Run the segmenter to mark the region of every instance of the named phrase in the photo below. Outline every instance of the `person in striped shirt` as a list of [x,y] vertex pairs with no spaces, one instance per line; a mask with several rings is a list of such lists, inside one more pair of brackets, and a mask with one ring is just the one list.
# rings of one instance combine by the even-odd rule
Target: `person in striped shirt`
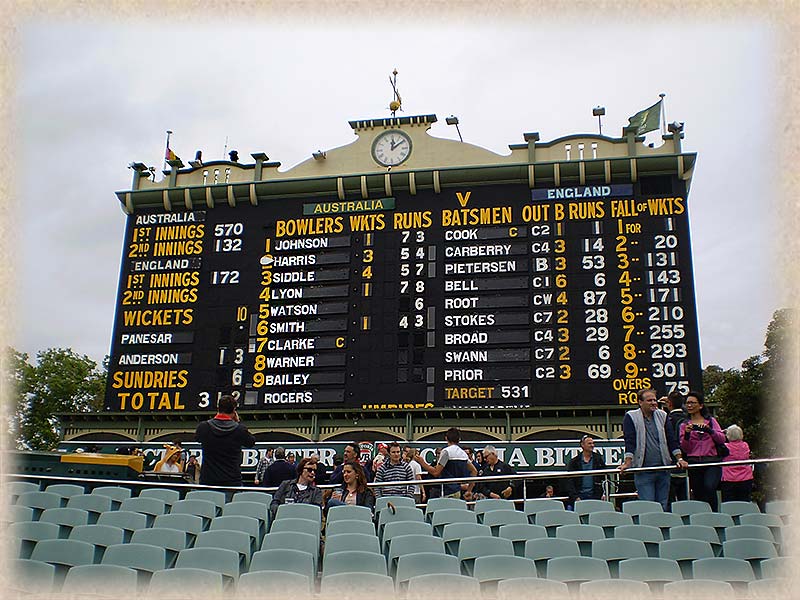
[[[389,443],[389,452],[388,459],[383,461],[378,469],[374,480],[375,482],[412,481],[415,479],[410,465],[402,460],[402,451],[400,445],[396,442]],[[382,486],[374,488],[376,496],[404,496],[413,497],[413,485],[398,485],[396,486]]]

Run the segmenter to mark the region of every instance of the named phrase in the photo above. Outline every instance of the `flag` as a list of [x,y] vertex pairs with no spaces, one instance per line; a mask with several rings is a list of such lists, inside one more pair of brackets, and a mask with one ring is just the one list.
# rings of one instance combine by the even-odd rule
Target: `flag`
[[628,127],[636,127],[636,135],[641,135],[648,132],[659,129],[661,118],[661,110],[662,100],[659,100],[657,103],[637,113],[629,118],[629,123]]
[[169,161],[172,160],[179,160],[176,154],[168,147],[167,147],[165,155],[165,160]]

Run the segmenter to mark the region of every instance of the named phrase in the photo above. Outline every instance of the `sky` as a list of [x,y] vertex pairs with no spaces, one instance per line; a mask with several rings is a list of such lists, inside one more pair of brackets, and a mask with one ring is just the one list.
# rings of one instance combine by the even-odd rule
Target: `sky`
[[[439,119],[429,133],[437,137],[458,138],[444,117],[458,115],[463,140],[508,155],[508,144],[523,143],[523,132],[539,131],[541,142],[576,133],[597,133],[592,107],[604,105],[603,134],[620,136],[628,117],[665,95],[666,119],[685,122],[684,151],[698,153],[689,202],[702,363],[732,368],[762,350],[767,323],[783,299],[776,281],[775,241],[780,237],[778,166],[772,161],[778,86],[777,37],[768,21],[752,17],[678,19],[664,16],[641,22],[611,10],[589,19],[570,19],[524,12],[461,13],[449,19],[429,17],[382,19],[368,11],[357,18],[325,18],[324,13],[267,16],[257,11],[251,16],[122,19],[108,14],[85,18],[48,14],[18,18],[12,42],[11,157],[15,181],[5,242],[13,259],[11,345],[31,355],[50,347],[69,347],[100,362],[110,349],[125,218],[114,192],[131,188],[133,160],[161,168],[166,130],[173,130],[171,148],[187,162],[201,148],[206,161],[223,158],[224,148],[237,149],[243,158],[262,151],[288,169],[315,152],[345,145],[355,140],[348,120],[389,116],[390,74],[395,67],[405,115],[436,114]],[[647,137],[660,144],[658,132]]]

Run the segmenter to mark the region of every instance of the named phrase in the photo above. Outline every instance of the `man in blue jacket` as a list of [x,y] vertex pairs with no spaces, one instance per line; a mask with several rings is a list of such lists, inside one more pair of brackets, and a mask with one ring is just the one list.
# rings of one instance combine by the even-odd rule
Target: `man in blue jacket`
[[[622,472],[629,468],[667,466],[672,464],[672,457],[676,458],[679,468],[687,468],[687,464],[683,459],[679,445],[665,411],[658,409],[656,392],[652,389],[643,389],[638,392],[639,409],[628,411],[623,418],[623,432],[625,444],[625,458],[619,468]],[[670,470],[660,470],[634,474],[634,482],[639,499],[659,502],[665,511],[668,510],[668,501],[670,482]]]

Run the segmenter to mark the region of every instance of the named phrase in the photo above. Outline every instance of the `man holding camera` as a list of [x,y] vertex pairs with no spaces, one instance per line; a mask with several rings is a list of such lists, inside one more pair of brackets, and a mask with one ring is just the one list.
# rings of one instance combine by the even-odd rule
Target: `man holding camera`
[[205,485],[243,486],[241,470],[242,456],[241,449],[245,447],[250,448],[255,446],[255,438],[241,422],[237,412],[237,401],[233,396],[225,395],[218,400],[218,412],[213,418],[199,424],[196,429],[195,438],[202,446],[203,458],[200,470],[200,484]]

